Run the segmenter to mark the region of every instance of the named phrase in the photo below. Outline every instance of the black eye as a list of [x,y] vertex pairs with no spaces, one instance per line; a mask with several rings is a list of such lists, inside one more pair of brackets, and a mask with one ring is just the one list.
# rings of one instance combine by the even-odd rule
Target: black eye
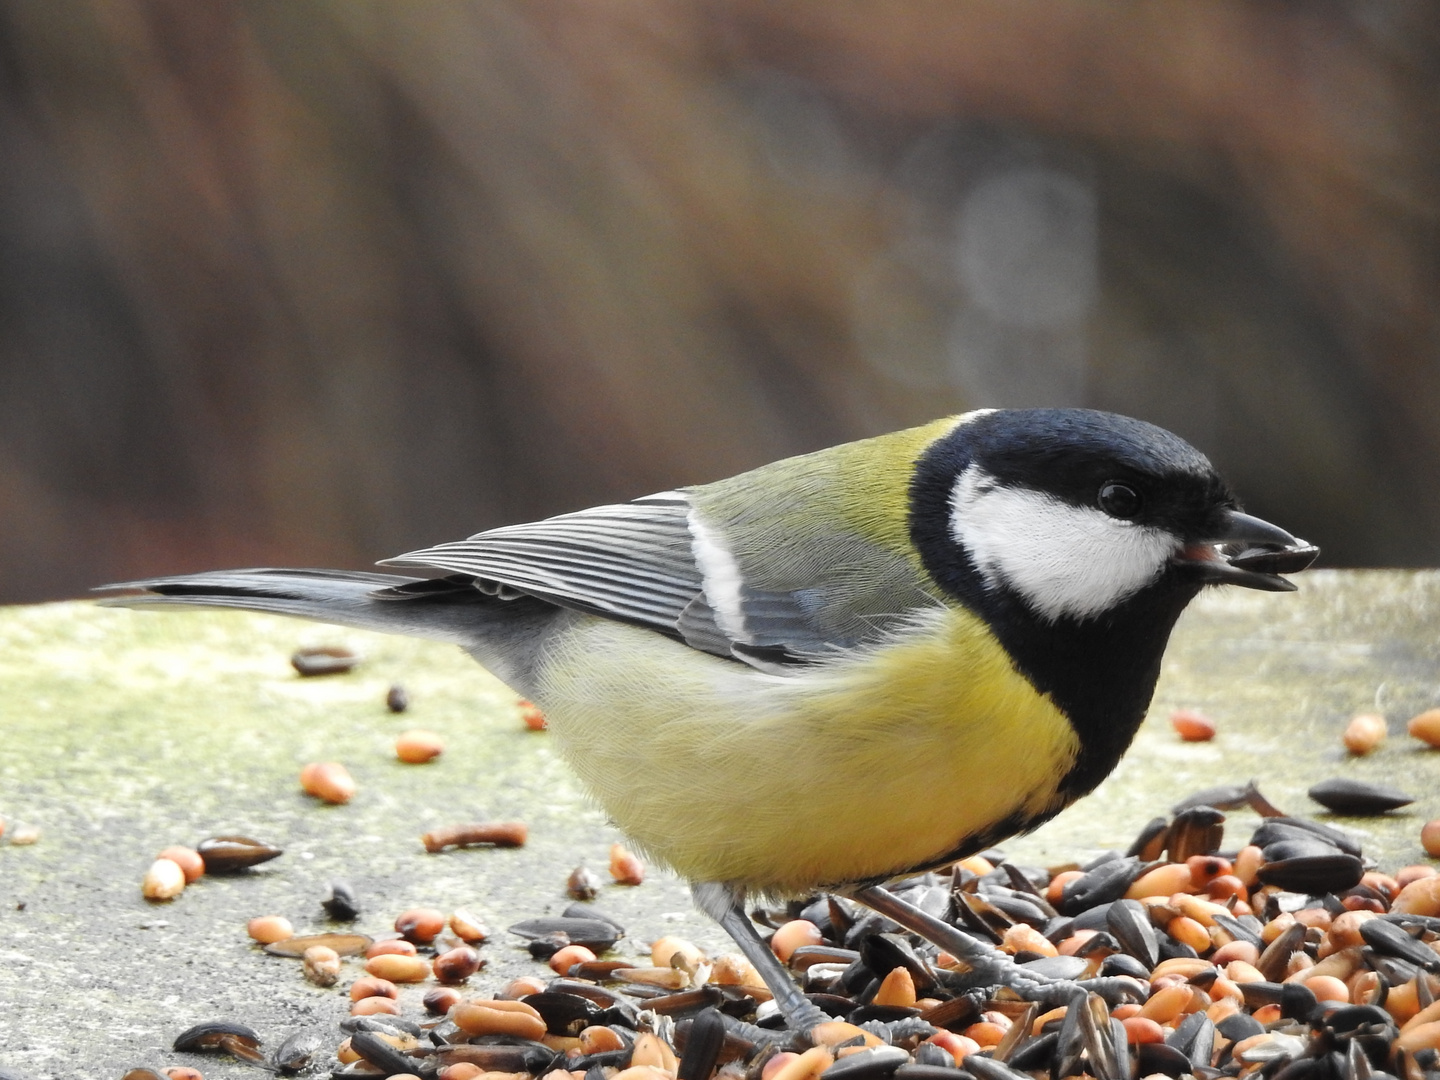
[[1131,519],[1139,513],[1142,502],[1140,495],[1135,489],[1125,484],[1116,482],[1106,482],[1100,489],[1097,500],[1099,507],[1110,516],[1121,519]]

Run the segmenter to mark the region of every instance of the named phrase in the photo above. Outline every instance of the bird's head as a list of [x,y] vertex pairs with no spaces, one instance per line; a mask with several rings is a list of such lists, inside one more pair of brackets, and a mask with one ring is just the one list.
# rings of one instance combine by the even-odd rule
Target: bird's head
[[917,467],[911,490],[912,537],[930,574],[956,600],[996,617],[1005,612],[1047,624],[1100,620],[1149,599],[1176,613],[1206,584],[1232,584],[1277,592],[1295,588],[1279,574],[1305,569],[1319,552],[1278,527],[1246,514],[1206,457],[1169,431],[1135,419],[1091,410],[1036,409],[974,411],[926,451]]

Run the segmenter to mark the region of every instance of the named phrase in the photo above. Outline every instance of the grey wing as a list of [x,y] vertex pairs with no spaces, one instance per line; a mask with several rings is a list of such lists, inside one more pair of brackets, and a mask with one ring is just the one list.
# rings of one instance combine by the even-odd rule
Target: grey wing
[[[884,635],[906,611],[928,600],[916,587],[909,567],[878,558],[875,550],[847,551],[858,542],[816,544],[816,537],[788,538],[804,545],[806,571],[781,583],[753,556],[735,559],[697,515],[685,493],[676,491],[494,530],[387,560],[385,565],[430,567],[473,578],[476,588],[501,596],[526,594],[566,607],[644,626],[678,639],[694,648],[766,670],[780,670],[815,661]],[[795,567],[794,553],[775,552],[780,562]],[[786,538],[774,537],[774,543],[789,548]],[[423,584],[398,591],[423,591]]]
[[883,640],[908,622],[916,611],[941,604],[932,587],[910,561],[847,530],[810,521],[807,525],[750,531],[750,542],[743,547],[727,544],[705,526],[704,517],[692,511],[692,530],[702,539],[695,545],[706,583],[706,596],[713,621],[730,639],[732,652],[757,666],[812,661]]
[[682,640],[696,648],[731,659],[731,643],[707,614],[701,572],[695,563],[688,521],[690,504],[681,492],[667,492],[622,504],[607,505],[524,524],[501,527],[462,540],[416,551],[385,561],[384,565],[433,567],[472,578],[480,590],[504,597],[525,593],[561,606],[640,625]]

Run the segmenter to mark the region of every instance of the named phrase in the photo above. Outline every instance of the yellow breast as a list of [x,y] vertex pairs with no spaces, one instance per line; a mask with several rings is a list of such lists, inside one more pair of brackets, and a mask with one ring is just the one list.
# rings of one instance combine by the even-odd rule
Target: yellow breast
[[938,607],[921,614],[889,644],[786,675],[770,675],[693,650],[649,631],[581,615],[548,652],[537,697],[566,756],[613,821],[649,853],[692,880],[739,882],[759,892],[798,893],[823,885],[892,875],[927,863],[1012,815],[1040,816],[1056,808],[1056,787],[1079,752],[1075,733],[1063,714],[1014,670],[1000,645],[977,618],[957,608]]

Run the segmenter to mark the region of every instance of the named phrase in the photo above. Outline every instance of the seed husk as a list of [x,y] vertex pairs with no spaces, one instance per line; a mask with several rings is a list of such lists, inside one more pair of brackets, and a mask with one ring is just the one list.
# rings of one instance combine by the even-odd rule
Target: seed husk
[[1308,791],[1309,797],[1334,812],[1355,815],[1377,815],[1415,802],[1414,797],[1392,787],[1370,784],[1347,778],[1332,778],[1312,786]]
[[330,881],[326,898],[321,901],[321,905],[331,919],[338,921],[352,921],[360,916],[361,910],[358,898],[352,886],[344,880]]
[[245,1025],[227,1021],[210,1021],[194,1025],[177,1036],[172,1045],[173,1050],[202,1052],[211,1051],[226,1052],[249,1061],[263,1062],[264,1058],[258,1049],[261,1039],[257,1032]]
[[266,945],[263,950],[270,955],[293,957],[302,957],[306,949],[315,946],[323,946],[331,949],[341,956],[361,955],[373,943],[373,939],[366,935],[354,933],[323,933],[293,937]]
[[298,650],[290,657],[290,663],[301,677],[313,677],[348,672],[360,662],[360,655],[353,650],[342,646],[317,646]]
[[1142,829],[1126,852],[1126,856],[1135,857],[1147,862],[1160,858],[1165,848],[1169,830],[1169,823],[1166,817],[1158,816],[1150,820]]
[[322,1048],[323,1042],[318,1032],[301,1030],[291,1034],[277,1047],[271,1057],[271,1064],[281,1072],[297,1072],[305,1068]]
[[1179,814],[1196,806],[1208,806],[1218,810],[1237,809],[1247,804],[1248,790],[1247,785],[1222,785],[1201,790],[1190,795],[1171,807],[1171,814]]
[[601,880],[597,874],[582,865],[574,868],[567,879],[566,888],[567,894],[579,901],[587,901],[595,899],[602,884]]
[[1211,855],[1218,851],[1223,839],[1225,816],[1220,810],[1211,806],[1199,805],[1187,809],[1177,814],[1170,828],[1167,846],[1169,858],[1173,862],[1181,863],[1196,855]]
[[283,854],[283,850],[252,838],[243,836],[213,836],[200,841],[195,849],[204,863],[205,871],[210,874],[234,873],[271,860]]

